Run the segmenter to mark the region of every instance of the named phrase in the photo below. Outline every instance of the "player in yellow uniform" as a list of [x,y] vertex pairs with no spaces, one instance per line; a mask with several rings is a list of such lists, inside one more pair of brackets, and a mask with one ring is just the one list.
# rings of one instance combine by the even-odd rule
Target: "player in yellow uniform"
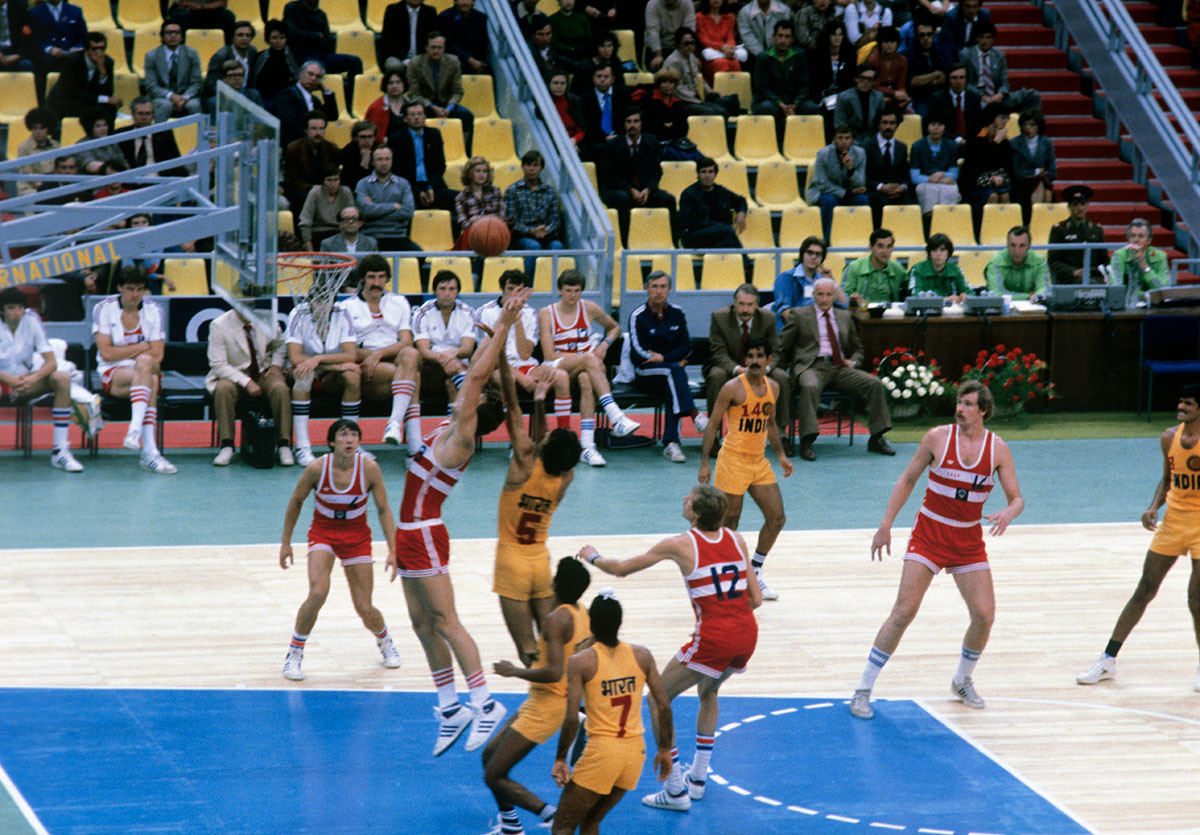
[[765,456],[765,444],[769,441],[778,458],[784,477],[790,477],[794,469],[783,450],[774,418],[780,385],[766,374],[772,357],[768,339],[758,338],[749,340],[745,352],[746,371],[723,385],[712,409],[702,443],[698,482],[706,485],[710,479],[710,455],[723,417],[727,419],[726,433],[717,462],[714,485],[727,495],[727,508],[723,526],[736,531],[739,523],[744,494],[748,492],[763,514],[764,519],[751,561],[764,600],[776,600],[779,595],[762,580],[763,564],[786,520],[781,494],[772,469]]
[[[528,668],[536,658],[535,621],[540,629],[550,610],[552,590],[549,553],[545,543],[551,518],[573,478],[573,469],[580,459],[582,448],[578,437],[569,429],[557,428],[535,445],[529,436],[519,407],[515,382],[507,363],[501,363],[501,384],[505,387],[506,423],[514,450],[499,501],[497,542],[493,591],[499,595],[501,611],[522,663]],[[535,426],[543,425],[539,406],[535,406]]]
[[[1077,676],[1077,683],[1088,685],[1115,678],[1115,658],[1121,646],[1156,595],[1165,576],[1181,554],[1191,554],[1192,572],[1188,587],[1188,602],[1197,642],[1200,646],[1200,382],[1182,387],[1177,408],[1178,425],[1163,432],[1160,441],[1163,457],[1163,472],[1150,505],[1141,518],[1144,528],[1155,532],[1145,559],[1142,576],[1134,593],[1121,612],[1104,653],[1094,665]],[[1157,521],[1158,511],[1165,502],[1167,509],[1161,524]],[[1200,693],[1200,667],[1192,688]]]
[[515,806],[534,812],[546,823],[554,817],[556,807],[543,801],[527,788],[509,777],[508,772],[536,747],[550,739],[562,726],[566,708],[566,661],[569,656],[585,648],[590,641],[588,614],[577,602],[590,583],[590,574],[581,562],[570,557],[559,560],[553,583],[554,595],[549,599],[552,610],[543,622],[543,629],[537,645],[537,660],[530,670],[503,660],[494,664],[494,671],[500,676],[521,678],[531,683],[529,696],[506,726],[488,743],[483,752],[484,780],[496,799],[499,807],[499,819],[489,835],[515,835],[523,831]]
[[[602,591],[589,608],[590,629],[596,643],[568,660],[566,710],[552,773],[557,784],[564,787],[553,822],[553,835],[598,834],[600,822],[628,790],[637,787],[645,755],[641,716],[643,689],[649,687],[653,731],[658,749],[654,759],[659,781],[665,781],[670,770],[673,741],[673,722],[670,701],[651,654],[646,648],[622,642],[617,638],[623,612],[617,600]],[[578,731],[578,713],[581,697],[585,706],[588,741],[573,772],[565,759]]]

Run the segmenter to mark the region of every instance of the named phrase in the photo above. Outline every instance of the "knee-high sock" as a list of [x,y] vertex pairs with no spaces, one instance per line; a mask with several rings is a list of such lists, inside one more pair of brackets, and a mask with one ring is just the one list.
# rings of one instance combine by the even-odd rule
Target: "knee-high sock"
[[611,423],[616,423],[622,419],[625,415],[616,403],[611,393],[606,393],[599,396],[599,403]]
[[355,400],[353,401],[342,401],[341,406],[341,411],[340,416],[344,419],[357,420],[360,414],[361,400]]
[[151,390],[150,386],[132,386],[130,390],[131,413],[130,426],[132,428],[142,426],[150,400]]
[[421,414],[419,402],[413,402],[407,407],[404,417],[405,438],[411,452],[422,443],[422,437]]
[[392,400],[392,408],[389,420],[400,425],[405,420],[407,411],[415,392],[415,382],[410,380],[393,380],[391,384]]
[[570,428],[571,407],[572,403],[570,398],[555,398],[554,403],[554,410],[558,428]]
[[142,427],[142,450],[143,456],[149,458],[159,454],[156,442],[157,414],[157,407],[151,407],[146,410]]
[[300,448],[311,448],[308,427],[311,404],[311,400],[293,400],[292,405],[293,424],[294,444]]
[[71,411],[70,407],[62,408],[52,408],[53,428],[53,448],[56,450],[65,450],[69,449],[69,429],[71,417]]

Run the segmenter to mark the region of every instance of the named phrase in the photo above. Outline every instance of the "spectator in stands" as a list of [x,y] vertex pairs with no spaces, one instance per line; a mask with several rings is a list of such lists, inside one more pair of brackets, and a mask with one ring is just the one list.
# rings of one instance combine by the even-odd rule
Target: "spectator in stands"
[[648,299],[631,314],[629,328],[629,360],[632,365],[635,385],[639,388],[665,395],[665,417],[663,433],[664,457],[674,463],[684,463],[686,458],[680,446],[679,421],[686,416],[692,419],[696,432],[702,434],[708,423],[707,417],[700,413],[693,403],[686,372],[687,361],[693,349],[683,309],[668,303],[672,283],[669,274],[654,270],[644,279]]
[[676,48],[675,33],[681,28],[695,29],[697,24],[695,8],[692,0],[648,0],[645,6],[645,44],[647,56],[646,67],[651,72],[656,72],[662,65],[667,55]]
[[927,259],[914,265],[910,271],[908,293],[913,294],[933,292],[955,303],[963,302],[968,292],[967,280],[956,264],[949,262],[955,249],[952,240],[944,233],[936,233],[929,237],[926,245]]
[[811,205],[818,205],[821,214],[823,235],[829,241],[834,208],[839,205],[851,205],[866,206],[870,204],[866,189],[866,151],[854,143],[853,128],[841,123],[835,129],[833,142],[818,151],[813,164],[814,170],[805,195],[806,201]]
[[772,46],[766,50],[754,61],[752,114],[775,116],[777,137],[781,141],[784,133],[787,117],[808,112],[805,104],[807,89],[805,59],[803,51],[795,47],[793,41],[793,24],[788,18],[775,23]]
[[259,93],[267,109],[275,113],[275,100],[279,93],[295,84],[302,73],[288,45],[287,29],[282,21],[274,19],[265,24],[265,34],[269,49],[257,54],[253,71],[249,77],[253,79],[253,86]]
[[914,111],[923,116],[928,112],[933,95],[947,86],[949,68],[954,62],[954,57],[946,54],[944,50],[935,47],[935,26],[931,23],[918,23],[914,26],[915,36],[910,49],[901,48],[901,54],[906,58],[908,75],[905,89],[911,97]]
[[593,31],[600,32],[609,31],[616,28],[617,10],[617,0],[586,0],[582,11],[591,19]]
[[[711,88],[710,83],[702,74],[700,61],[696,56],[697,34],[682,26],[676,34],[677,47],[664,62],[663,69],[671,69],[679,75],[680,80],[675,93],[683,101],[684,112],[688,115],[735,115],[739,108],[736,96],[722,98]],[[697,87],[698,82],[703,88]]]
[[[742,62],[748,60],[748,51],[738,40],[737,21],[734,13],[726,9],[726,0],[700,0],[700,11],[696,16],[694,36],[701,48],[702,69],[706,83],[712,85],[715,72],[742,72]],[[677,31],[676,38],[677,50],[680,43],[680,36]]]
[[[165,275],[163,256],[158,255],[148,257],[128,259],[131,264],[144,271],[148,278],[151,295],[161,295],[164,289],[172,293],[177,290],[175,283]],[[196,254],[195,242],[185,242],[177,245],[158,247],[159,252],[170,254]],[[129,230],[153,226],[150,213],[138,213],[129,217],[126,225]],[[120,271],[110,269],[110,276]],[[209,291],[206,285],[205,292]]]
[[517,0],[511,4],[514,16],[523,35],[529,40],[534,29],[541,27],[535,25],[536,19],[545,16],[538,10],[539,0]]
[[747,53],[744,68],[752,72],[756,61],[772,44],[776,24],[783,20],[791,21],[792,12],[782,0],[751,0],[737,12],[737,28],[739,37]]
[[878,131],[874,139],[866,148],[866,174],[867,188],[875,226],[881,226],[883,207],[887,205],[911,205],[913,201],[913,187],[909,168],[908,149],[905,143],[894,138],[900,122],[900,112],[893,107],[884,111],[880,117]]
[[608,66],[613,70],[613,87],[625,88],[623,65],[617,53],[618,43],[617,37],[612,32],[602,32],[596,36],[593,54],[580,62],[573,72],[570,91],[579,97],[585,94],[592,88],[592,76],[595,69],[601,66]]
[[592,47],[593,33],[590,20],[585,14],[575,11],[575,0],[559,0],[559,10],[550,15],[548,21],[551,28],[551,47],[555,65],[564,68],[574,67],[585,58]]
[[465,250],[470,248],[467,242],[468,231],[471,224],[480,217],[487,215],[497,216],[504,220],[509,221],[505,213],[505,204],[502,192],[493,183],[494,171],[487,159],[480,156],[474,156],[462,168],[461,181],[463,188],[455,197],[455,220],[461,233],[455,249]]
[[[246,86],[246,71],[244,67],[239,61],[231,59],[224,62],[221,68],[221,75],[220,80],[248,99],[253,103],[265,109],[265,104],[259,92],[255,89]],[[212,113],[215,107],[216,101],[215,96],[208,104],[208,112]]]
[[26,0],[0,0],[0,71],[14,71],[29,72],[34,70],[34,63],[28,56],[31,50],[28,35],[31,28]]
[[834,116],[835,124],[849,126],[854,134],[855,144],[865,147],[872,139],[876,133],[878,120],[884,109],[884,94],[874,88],[877,75],[876,69],[868,63],[860,63],[855,70],[855,86],[838,94],[836,102]]
[[968,74],[968,84],[980,93],[982,105],[997,103],[1010,112],[1028,109],[1041,109],[1041,94],[1034,89],[1009,90],[1006,56],[999,50],[994,48],[996,26],[988,21],[979,23],[975,28],[976,44],[961,49],[958,55],[958,61],[966,66]]
[[153,101],[156,122],[162,122],[172,117],[196,114],[200,112],[202,85],[200,56],[195,49],[182,43],[183,29],[178,22],[166,21],[160,27],[161,45],[149,51],[145,57],[145,71],[144,88]]
[[340,170],[335,163],[326,168],[323,183],[312,188],[305,198],[297,223],[299,232],[305,251],[318,251],[323,241],[336,233],[339,229],[339,220],[342,209],[355,206],[354,195],[351,190],[342,184]]
[[385,11],[381,36],[378,49],[381,66],[386,71],[400,69],[414,58],[421,55],[429,33],[437,29],[437,10],[420,0],[403,0],[388,5]]
[[364,117],[376,127],[375,142],[385,143],[391,135],[406,128],[404,120],[404,106],[407,101],[405,74],[404,70],[387,70],[383,75],[380,85],[382,95],[367,107]]
[[204,382],[214,401],[214,412],[220,449],[213,461],[214,466],[227,466],[233,461],[235,428],[238,401],[244,398],[264,399],[275,424],[277,443],[277,461],[282,466],[292,466],[295,462],[289,444],[292,421],[290,392],[283,372],[285,350],[282,340],[271,340],[261,327],[256,327],[236,309],[232,309],[215,318],[209,326],[207,352],[210,369]]
[[388,146],[376,146],[372,152],[373,175],[360,179],[356,186],[358,208],[364,221],[363,231],[376,240],[381,251],[417,251],[421,248],[409,239],[410,224],[416,207],[413,187],[409,181],[393,172],[393,150]]
[[467,363],[475,348],[473,309],[458,299],[462,283],[456,273],[443,269],[434,275],[432,281],[433,298],[421,305],[413,314],[412,327],[415,345],[420,357],[419,375],[422,399],[433,396],[445,397],[450,404],[456,401],[458,387],[465,378]]
[[814,50],[822,43],[825,27],[837,18],[838,6],[831,0],[815,0],[805,4],[795,13],[793,18],[796,42],[799,47],[807,52]]
[[605,143],[602,156],[597,166],[601,197],[607,206],[617,209],[623,240],[628,230],[629,213],[632,208],[666,208],[670,212],[672,233],[671,240],[675,240],[675,198],[658,187],[662,174],[660,149],[655,136],[642,134],[642,112],[635,108],[626,112],[624,120],[624,135],[611,138]]
[[989,292],[998,295],[1008,295],[1017,300],[1039,300],[1045,296],[1050,270],[1044,257],[1030,249],[1031,237],[1029,229],[1024,226],[1015,226],[1008,230],[1006,248],[992,256],[985,268],[985,277]]
[[742,245],[738,236],[746,229],[747,199],[716,183],[718,168],[715,160],[703,156],[697,163],[697,182],[684,189],[679,199],[679,223],[682,231],[681,240],[683,246],[692,249],[740,249]]
[[847,295],[851,306],[882,302],[898,302],[904,299],[908,282],[906,272],[900,264],[892,259],[895,241],[893,233],[885,228],[875,228],[869,238],[870,251],[868,255],[855,260],[846,266],[842,278],[842,288]]
[[[529,150],[521,158],[524,176],[506,189],[504,193],[504,214],[512,224],[512,242],[510,248],[536,251],[564,249],[564,245],[560,237],[561,229],[558,196],[553,187],[542,181],[541,177],[545,163],[542,154],[536,150]],[[527,273],[532,274],[536,264],[530,257],[525,263]]]
[[328,73],[344,73],[351,77],[363,72],[362,60],[357,56],[335,52],[337,41],[331,31],[326,13],[319,7],[319,0],[292,0],[284,6],[283,20],[287,28],[291,47],[299,61],[318,61]]
[[[54,68],[62,67],[58,80],[46,96],[45,105],[61,119],[80,116],[85,108],[91,105],[99,104],[105,107],[110,121],[115,118],[115,112],[124,102],[114,94],[114,64],[112,58],[107,56],[107,38],[102,32],[88,32],[84,38],[84,49],[65,56]],[[33,10],[45,9],[52,4],[44,3]],[[76,8],[64,2],[59,5],[66,8]]]
[[443,139],[439,131],[426,125],[425,107],[418,101],[408,101],[404,107],[406,129],[389,136],[388,146],[393,152],[395,173],[410,185],[418,209],[453,209],[455,193],[446,186],[444,179],[446,168]]
[[[129,168],[138,168],[180,158],[180,153],[172,130],[161,130],[150,135],[122,141],[118,146]],[[148,96],[139,96],[132,101],[130,105],[133,121],[129,127],[118,129],[115,134],[146,128],[154,125],[154,101]],[[171,175],[179,174],[179,168],[164,173]]]
[[[825,262],[828,247],[824,239],[816,236],[808,236],[801,244],[799,250],[799,262],[795,268],[782,272],[775,280],[773,290],[774,294],[773,309],[775,313],[777,330],[781,330],[797,308],[813,304],[812,289],[814,282],[821,278],[835,279],[832,270]],[[835,288],[835,303],[843,307],[847,304],[846,296],[840,287]]]
[[169,7],[166,16],[168,20],[178,23],[185,31],[192,29],[219,29],[224,32],[226,41],[229,40],[236,25],[235,16],[228,8],[228,0],[178,0]]
[[461,121],[466,148],[470,149],[474,118],[474,114],[460,103],[464,94],[461,68],[457,56],[445,54],[446,38],[436,31],[427,36],[424,54],[410,61],[407,66],[406,75],[409,96],[425,106],[427,116],[439,118],[455,118]]
[[891,27],[893,22],[891,9],[886,7],[877,0],[856,0],[845,7],[844,15],[848,37],[851,43],[856,49],[878,39],[878,34],[882,27]]
[[897,107],[902,111],[907,110],[911,101],[910,97],[906,89],[908,70],[906,58],[898,52],[900,40],[899,32],[892,26],[881,26],[878,32],[876,46],[867,57],[867,63],[875,67],[877,74],[875,89],[884,94],[885,105],[889,107]]
[[371,236],[361,232],[362,221],[359,209],[354,206],[347,206],[338,213],[338,232],[321,242],[320,251],[327,252],[355,254],[379,252],[378,242]]
[[568,91],[568,72],[557,70],[551,72],[548,81],[548,88],[552,102],[559,117],[577,152],[581,152],[586,136],[584,129],[585,117],[581,99]]
[[[1074,185],[1063,190],[1062,198],[1067,202],[1070,214],[1068,218],[1052,226],[1049,236],[1049,244],[1078,243],[1099,243],[1104,241],[1103,227],[1091,222],[1087,215],[1088,206],[1093,196],[1093,190],[1085,185]],[[1048,264],[1053,284],[1104,283],[1104,277],[1099,268],[1108,264],[1107,250],[1093,249],[1089,251],[1081,250],[1057,250],[1049,250]],[[1085,259],[1090,263],[1090,275],[1085,279],[1084,268]]]
[[592,74],[593,86],[591,92],[582,97],[585,136],[581,147],[588,158],[600,159],[603,155],[605,143],[617,137],[623,125],[630,104],[629,95],[625,89],[614,87],[612,70],[608,67],[597,67]]
[[982,107],[980,95],[967,87],[967,69],[961,62],[950,66],[947,74],[948,84],[947,88],[936,92],[930,99],[929,109],[945,113],[949,116],[946,127],[947,135],[961,146],[978,133],[981,127]]
[[[107,161],[124,162],[124,157],[117,145],[109,145],[89,150],[76,150],[73,155],[81,173],[99,174]],[[108,108],[101,105],[92,105],[85,109],[79,120],[85,134],[78,142],[82,142],[104,138],[110,135],[112,125]]]
[[[89,33],[80,7],[64,0],[46,0],[29,10],[29,23],[34,49],[38,57],[40,72],[66,71],[68,55],[88,49],[89,44],[95,43],[87,37],[95,33]],[[61,117],[77,115],[77,112],[65,113],[58,111]]]
[[284,156],[285,195],[293,208],[302,206],[311,189],[321,184],[330,168],[336,164],[340,150],[337,146],[325,139],[326,120],[323,114],[312,110],[304,121],[305,134],[286,145]]
[[1149,221],[1136,217],[1129,224],[1127,230],[1127,244],[1114,253],[1109,271],[1110,283],[1124,285],[1142,292],[1168,285],[1168,264],[1165,252],[1151,245],[1152,231]]
[[341,150],[339,158],[343,185],[354,191],[359,180],[371,174],[373,169],[371,159],[372,151],[376,144],[376,125],[366,120],[355,121],[351,129],[351,140]]
[[910,179],[915,185],[915,195],[928,226],[935,205],[954,205],[960,202],[958,183],[958,145],[945,137],[947,116],[931,110],[925,118],[925,136],[914,143],[910,153]]
[[963,0],[960,4],[946,13],[943,18],[937,40],[956,57],[963,48],[974,45],[977,39],[980,24],[991,23],[990,12],[981,8],[982,4],[981,0]]
[[675,93],[679,80],[678,74],[673,69],[661,68],[654,75],[655,91],[643,102],[644,131],[658,139],[663,158],[672,161],[697,160],[702,156],[693,143],[687,139],[688,127],[687,119],[688,115],[683,102]]
[[[30,135],[17,146],[17,157],[30,156],[59,148],[59,142],[49,134],[57,132],[58,120],[53,112],[47,108],[38,107],[28,111],[24,119],[24,124]],[[33,162],[21,167],[18,173],[25,174],[49,174],[54,171],[55,159],[46,159],[40,162]],[[41,186],[41,181],[18,181],[17,196],[22,196],[36,192]]]
[[[212,112],[212,101],[216,93],[216,82],[223,79],[227,71],[225,63],[231,60],[236,61],[243,70],[242,80],[246,89],[254,89],[254,73],[259,52],[251,43],[256,33],[254,25],[247,21],[238,21],[233,24],[230,42],[216,51],[208,62],[203,90],[206,112]],[[189,2],[202,2],[202,0],[189,0]]]
[[[52,172],[48,172],[58,177],[76,176],[81,173],[75,156],[70,155],[56,157]],[[70,193],[56,197],[39,199],[40,203],[50,205],[63,205],[73,202],[81,202],[84,192],[80,189]],[[64,186],[76,184],[55,179],[41,182],[38,187],[37,192],[53,190]]]
[[[113,196],[130,191],[127,185],[119,179],[101,186],[94,191],[91,199],[96,200]],[[122,157],[122,159],[105,160],[98,174],[101,177],[106,177],[127,172],[129,167]]]
[[317,112],[323,115],[326,122],[335,122],[340,114],[335,93],[323,84],[325,72],[319,62],[307,60],[300,68],[297,82],[281,90],[275,98],[275,111],[280,120],[280,143],[285,149],[292,142],[304,134],[307,114]]
[[987,105],[981,115],[982,130],[964,145],[964,162],[962,168],[962,176],[969,199],[975,210],[977,221],[981,218],[982,206],[987,203],[1009,203],[1011,199],[1011,186],[1013,178],[1013,156],[1007,136],[1007,124],[1010,117],[1008,112],[997,104]]
[[1013,183],[1012,192],[1014,200],[1022,205],[1024,219],[1028,222],[1033,203],[1053,203],[1053,183],[1057,175],[1056,159],[1052,141],[1045,134],[1045,123],[1040,110],[1029,110],[1020,114],[1018,122],[1021,135],[1010,141],[1013,160]]
[[856,321],[849,311],[833,308],[836,286],[832,279],[817,279],[813,289],[813,304],[799,308],[789,320],[780,337],[780,352],[784,362],[790,362],[793,388],[797,393],[797,413],[800,441],[799,457],[807,461],[816,461],[816,456],[813,444],[819,433],[817,411],[822,390],[832,389],[853,395],[866,404],[870,431],[867,451],[890,456],[896,453],[883,436],[892,427],[886,399],[886,392],[879,378],[858,368],[864,357]]
[[832,140],[837,96],[855,86],[855,51],[846,37],[845,24],[839,19],[835,19],[826,26],[817,48],[807,53],[809,98],[807,105],[808,112],[819,112],[825,117],[826,140]]
[[[549,78],[550,74],[557,69],[561,69],[570,73],[570,67],[559,67],[558,62],[558,55],[552,51],[552,30],[548,17],[539,13],[533,20],[528,38],[530,50],[539,73],[544,78]],[[590,73],[584,75],[585,79],[590,80]]]
[[473,74],[490,73],[488,62],[488,44],[487,17],[484,13],[474,9],[474,0],[454,0],[454,4],[449,8],[442,11],[438,18],[438,28],[446,38],[446,48],[449,53],[457,57],[464,71]]

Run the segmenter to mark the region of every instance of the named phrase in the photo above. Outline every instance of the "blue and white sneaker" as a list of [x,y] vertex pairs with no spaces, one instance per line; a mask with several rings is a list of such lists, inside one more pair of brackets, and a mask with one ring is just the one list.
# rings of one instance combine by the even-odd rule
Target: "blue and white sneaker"
[[706,785],[706,780],[699,780],[693,777],[691,763],[683,768],[684,779],[688,790],[688,794],[691,800],[696,801],[701,800],[704,796]]
[[644,796],[642,800],[642,804],[655,808],[684,812],[689,810],[691,805],[691,799],[687,790],[677,796],[672,794],[665,788],[656,793]]
[[439,756],[448,750],[473,720],[474,714],[466,705],[457,704],[446,711],[439,707],[434,707],[434,714],[440,725],[438,736],[433,749],[433,756]]
[[144,470],[159,474],[176,474],[178,469],[160,454],[144,457],[140,460],[140,467]]
[[474,720],[465,746],[467,751],[473,751],[483,746],[503,721],[507,713],[507,709],[500,703],[493,699],[489,699],[482,707],[476,708],[471,705],[471,710],[474,715]]

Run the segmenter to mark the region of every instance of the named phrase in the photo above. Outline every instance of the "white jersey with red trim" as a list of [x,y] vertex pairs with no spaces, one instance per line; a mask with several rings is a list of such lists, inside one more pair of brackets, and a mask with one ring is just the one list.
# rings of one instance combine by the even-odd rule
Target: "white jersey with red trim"
[[430,350],[437,353],[447,350],[459,350],[464,337],[474,337],[474,309],[463,302],[456,300],[447,321],[438,307],[436,299],[431,299],[420,306],[413,315],[412,328],[415,340],[426,339],[430,341]]
[[335,303],[331,312],[327,331],[324,340],[320,337],[309,302],[302,302],[293,308],[289,315],[285,334],[286,344],[301,344],[303,353],[308,356],[340,353],[342,344],[349,342],[356,342],[354,326],[342,302]]
[[33,360],[34,356],[52,352],[38,313],[27,309],[14,331],[0,323],[0,371],[14,376],[20,376],[34,371]]
[[577,313],[572,321],[564,323],[560,317],[557,304],[550,305],[553,334],[553,343],[556,352],[560,354],[582,354],[592,349],[599,341],[599,336],[591,332],[591,324],[587,314],[586,304],[581,300],[577,307]]
[[321,474],[314,495],[315,499],[313,525],[326,526],[333,524],[340,528],[344,527],[363,528],[368,527],[366,516],[368,489],[364,468],[365,457],[360,450],[354,455],[353,475],[350,485],[344,489],[337,488],[333,478],[333,453],[322,456]]
[[697,621],[696,629],[736,631],[750,625],[756,628],[747,592],[748,574],[746,560],[732,530],[722,527],[716,540],[710,540],[706,534],[694,528],[688,531],[695,555],[695,567],[684,579]]
[[358,345],[366,350],[375,350],[392,345],[399,341],[402,330],[411,332],[411,306],[405,297],[396,293],[385,292],[381,298],[378,313],[373,313],[365,300],[358,296],[348,299],[342,303],[351,320]]
[[[496,298],[481,306],[476,312],[476,321],[486,326],[494,331],[503,309],[501,302]],[[539,338],[539,327],[536,314],[528,305],[521,309],[519,322],[526,339],[536,345]],[[506,355],[511,365],[515,366],[536,363],[532,358],[525,359],[520,356],[517,346],[516,324],[509,331],[506,342]],[[488,334],[480,330],[480,341]]]
[[440,465],[435,455],[436,442],[451,424],[448,420],[440,424],[423,439],[423,444],[418,453],[409,459],[407,469],[397,528],[410,529],[441,521],[440,508],[470,462],[470,457],[458,467],[449,469]]
[[[134,329],[127,329],[123,323],[120,295],[108,297],[97,304],[93,310],[93,326],[92,331],[94,335],[104,334],[110,338],[112,346],[125,346],[144,342],[165,341],[164,319],[162,309],[157,303],[147,300],[142,301],[138,311],[138,321]],[[97,357],[97,371],[104,374],[115,367],[135,367],[136,359],[130,358],[109,362]]]
[[994,456],[995,434],[987,430],[977,459],[972,465],[963,461],[959,448],[958,424],[952,424],[945,448],[938,462],[930,468],[926,492],[918,513],[934,521],[956,528],[971,528],[980,525],[983,508],[994,485]]

